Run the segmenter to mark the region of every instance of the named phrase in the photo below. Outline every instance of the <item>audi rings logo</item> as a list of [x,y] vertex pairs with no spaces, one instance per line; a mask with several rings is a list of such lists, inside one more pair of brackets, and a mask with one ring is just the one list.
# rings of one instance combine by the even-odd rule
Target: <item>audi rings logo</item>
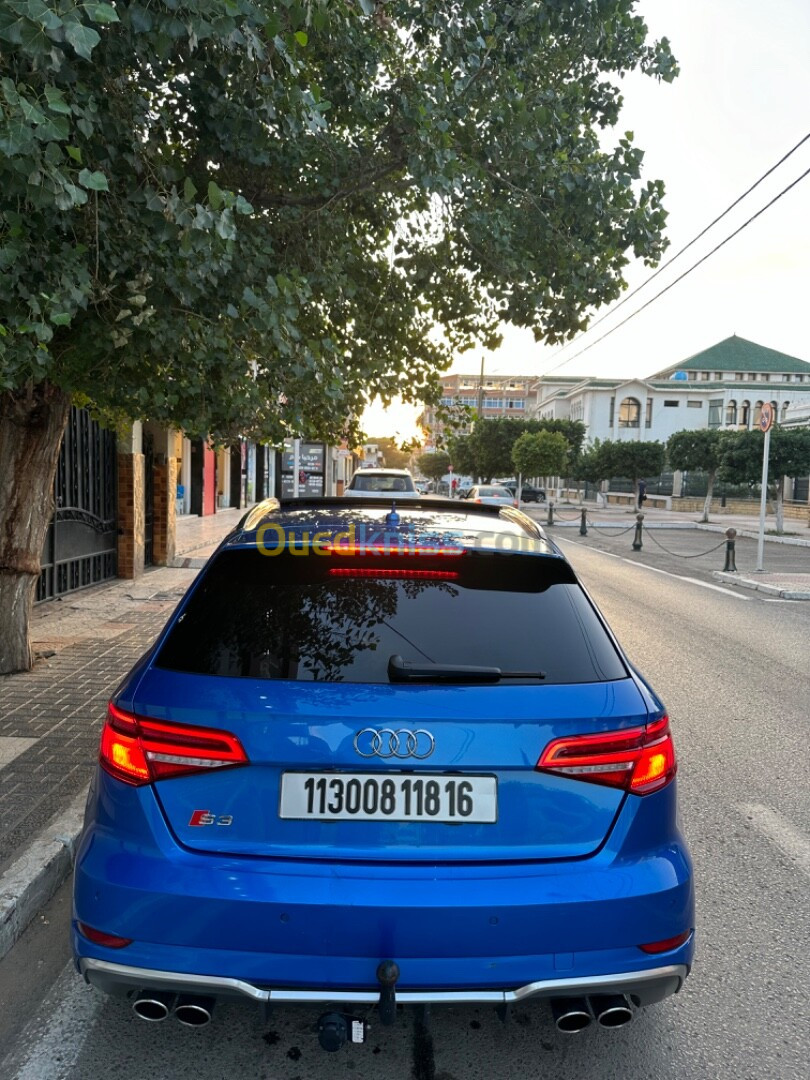
[[412,730],[404,729],[380,729],[364,728],[354,736],[354,748],[361,757],[368,758],[375,756],[386,759],[395,758],[399,759],[412,758],[422,760],[430,756],[435,748],[435,739],[431,733],[423,729]]

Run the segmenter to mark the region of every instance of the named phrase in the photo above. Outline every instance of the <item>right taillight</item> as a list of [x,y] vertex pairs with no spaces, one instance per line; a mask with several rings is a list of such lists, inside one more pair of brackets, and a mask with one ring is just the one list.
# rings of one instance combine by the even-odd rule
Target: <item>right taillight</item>
[[677,764],[667,716],[648,725],[627,730],[591,735],[581,735],[555,739],[546,746],[536,766],[538,770],[564,775],[574,779],[616,787],[640,795],[646,795],[665,787],[675,776]]
[[100,742],[99,760],[102,768],[116,778],[133,785],[141,785],[176,776],[245,764],[248,758],[238,738],[228,732],[179,724],[133,715],[110,703]]

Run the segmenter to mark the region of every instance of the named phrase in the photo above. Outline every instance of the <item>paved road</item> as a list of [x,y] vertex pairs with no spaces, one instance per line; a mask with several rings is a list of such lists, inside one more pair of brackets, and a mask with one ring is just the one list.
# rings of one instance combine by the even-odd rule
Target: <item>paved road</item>
[[810,1003],[810,904],[810,800],[806,784],[809,604],[746,599],[631,565],[573,537],[560,540],[634,661],[645,671],[670,705],[679,753],[682,812],[696,862],[699,908],[697,967],[680,997],[644,1012],[630,1027],[611,1032],[593,1028],[574,1038],[557,1034],[543,1005],[519,1008],[506,1028],[488,1009],[437,1012],[428,1031],[404,1015],[393,1030],[372,1029],[369,1045],[328,1056],[318,1049],[311,1027],[319,1011],[280,1009],[265,1024],[251,1008],[221,1008],[209,1028],[190,1032],[173,1023],[145,1025],[118,1002],[108,1001],[80,983],[63,961],[67,906],[64,891],[0,967],[0,1045],[11,1048],[0,1073],[11,1080],[87,1080],[116,1075],[117,1080],[259,1078],[333,1077],[337,1071],[389,1080],[462,1080],[545,1076],[568,1080],[636,1080],[665,1077],[675,1080],[808,1080],[807,1019]]

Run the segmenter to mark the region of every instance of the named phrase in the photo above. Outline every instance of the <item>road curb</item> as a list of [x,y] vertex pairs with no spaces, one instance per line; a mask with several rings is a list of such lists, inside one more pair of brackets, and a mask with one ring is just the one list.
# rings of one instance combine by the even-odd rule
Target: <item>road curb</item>
[[769,584],[739,577],[737,573],[718,571],[713,571],[713,576],[718,579],[731,584],[783,599],[792,600],[810,601],[810,591]]
[[54,894],[71,872],[83,822],[87,793],[84,789],[70,803],[66,809],[54,817],[48,825],[0,877],[0,959],[8,953],[34,917]]

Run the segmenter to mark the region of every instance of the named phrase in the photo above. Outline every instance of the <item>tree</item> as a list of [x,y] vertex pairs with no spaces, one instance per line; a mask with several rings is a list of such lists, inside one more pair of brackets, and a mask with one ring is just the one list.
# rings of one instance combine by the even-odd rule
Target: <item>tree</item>
[[449,10],[442,0],[312,0],[305,4],[252,0],[93,0],[75,5],[55,0],[0,0],[0,329],[0,673],[30,666],[27,625],[49,513],[55,463],[70,400],[86,402],[105,420],[145,419],[228,440],[238,433],[278,444],[287,435],[329,439],[356,433],[347,420],[375,397],[438,398],[437,374],[454,350],[498,345],[502,321],[532,329],[537,339],[558,342],[585,326],[589,311],[619,296],[630,257],[656,262],[664,249],[661,181],[641,181],[641,153],[626,136],[605,148],[603,132],[619,119],[619,77],[635,69],[668,82],[678,72],[666,40],[649,44],[633,1],[505,4],[460,0]]
[[402,449],[397,444],[396,440],[390,437],[370,437],[367,441],[378,446],[382,453],[385,465],[390,468],[407,469],[413,452],[409,449]]
[[[774,485],[776,506],[776,532],[781,535],[784,530],[784,506],[783,497],[785,482],[788,477],[805,476],[810,472],[810,428],[786,428],[776,425],[771,430],[769,457],[769,483]],[[729,483],[747,483],[752,486],[761,484],[764,447],[764,436],[761,431],[742,431],[728,434],[724,444],[724,451],[720,473]]]
[[426,453],[420,456],[418,460],[418,466],[423,475],[435,481],[439,481],[448,473],[451,462],[449,454],[444,451],[435,451]]
[[597,438],[594,442],[578,455],[574,463],[573,470],[574,478],[588,483],[599,484],[613,475],[607,455],[603,452],[603,443]]
[[454,437],[450,443],[456,460],[460,453],[465,463],[472,466],[469,470],[456,463],[459,469],[481,478],[488,482],[495,476],[511,474],[513,469],[512,450],[519,437],[526,432],[554,432],[562,434],[566,440],[568,451],[566,466],[578,456],[585,436],[585,426],[581,421],[558,420],[529,420],[514,418],[503,417],[495,419],[478,421],[469,435]]
[[708,523],[715,479],[723,458],[724,439],[727,433],[714,429],[685,430],[672,434],[667,443],[667,455],[672,468],[679,471],[702,471],[708,474],[707,493],[700,522]]
[[606,440],[600,445],[599,454],[601,467],[608,470],[607,477],[623,477],[631,480],[635,496],[636,509],[640,509],[639,498],[639,480],[649,475],[658,476],[663,469],[665,458],[665,446],[658,441],[643,442],[616,440]]
[[522,496],[522,488],[523,476],[561,476],[568,463],[570,451],[569,443],[561,433],[547,431],[525,432],[515,441],[512,450],[512,462],[518,473],[516,496],[519,506]]
[[448,451],[455,470],[459,475],[468,476],[475,478],[479,476],[478,464],[473,445],[468,435],[450,435],[447,441]]

